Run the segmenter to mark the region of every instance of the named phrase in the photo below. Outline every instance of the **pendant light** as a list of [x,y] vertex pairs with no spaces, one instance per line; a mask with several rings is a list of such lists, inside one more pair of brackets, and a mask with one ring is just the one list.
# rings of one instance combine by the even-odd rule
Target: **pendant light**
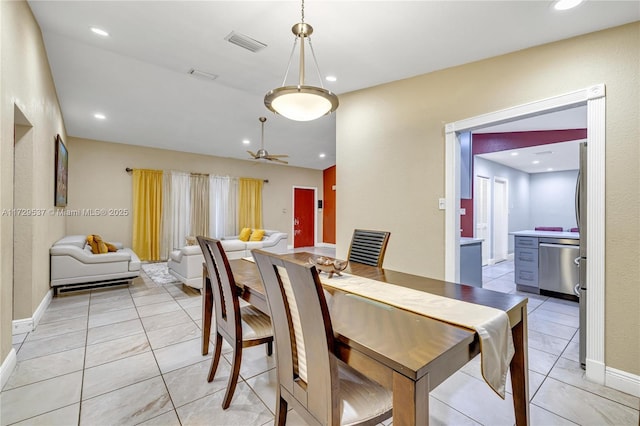
[[[312,26],[304,22],[304,0],[302,0],[301,15],[301,22],[294,25],[291,30],[295,36],[294,43],[282,86],[268,92],[265,96],[264,102],[266,107],[273,112],[295,121],[311,121],[335,111],[339,104],[337,96],[325,88],[305,85],[305,64],[304,49],[305,41],[308,41],[321,85],[322,80],[310,37],[313,31]],[[285,86],[286,80],[298,40],[300,41],[299,76],[298,85]]]

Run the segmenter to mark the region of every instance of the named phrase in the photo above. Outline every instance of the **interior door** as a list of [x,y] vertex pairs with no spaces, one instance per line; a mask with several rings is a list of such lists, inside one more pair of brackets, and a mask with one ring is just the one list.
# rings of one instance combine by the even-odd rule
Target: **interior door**
[[494,262],[499,262],[508,259],[508,183],[506,179],[494,177],[493,218],[493,243],[494,241],[493,258]]
[[490,243],[489,220],[490,215],[489,210],[489,178],[481,176],[475,176],[474,188],[475,194],[474,193],[475,205],[474,209],[475,217],[475,238],[482,239],[482,265],[488,265]]
[[294,248],[301,247],[311,247],[315,245],[314,237],[315,235],[315,190],[306,188],[294,188],[294,217],[293,221],[294,229]]

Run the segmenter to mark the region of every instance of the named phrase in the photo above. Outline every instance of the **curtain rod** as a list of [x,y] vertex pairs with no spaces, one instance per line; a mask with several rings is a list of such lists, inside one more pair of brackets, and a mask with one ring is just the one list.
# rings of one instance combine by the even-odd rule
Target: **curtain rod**
[[[124,170],[128,173],[130,173],[134,170],[133,169],[128,167]],[[208,174],[196,173],[192,173],[190,174],[201,175],[210,175]],[[269,180],[267,179],[263,179],[264,184],[265,183],[269,183]]]

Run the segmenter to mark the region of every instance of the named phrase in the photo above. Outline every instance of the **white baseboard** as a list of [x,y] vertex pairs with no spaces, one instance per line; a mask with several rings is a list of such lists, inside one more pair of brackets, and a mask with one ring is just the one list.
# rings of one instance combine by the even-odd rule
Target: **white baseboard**
[[334,248],[335,250],[336,244],[332,243],[318,242],[320,243],[316,243],[316,247],[319,247]]
[[586,364],[586,378],[591,381],[599,384],[604,385],[605,383],[605,367],[604,363],[587,358],[585,362]]
[[515,257],[515,253],[509,253],[507,257],[507,261],[514,261]]
[[12,374],[17,362],[17,358],[15,349],[13,347],[0,366],[0,389],[4,388],[5,385],[11,375]]
[[606,367],[605,372],[605,382],[606,386],[634,396],[640,398],[640,376],[636,375],[620,370],[615,369],[610,367]]
[[50,303],[52,299],[53,295],[53,291],[51,288],[46,294],[31,318],[27,318],[15,320],[12,323],[12,335],[22,334],[33,331],[37,326],[43,315]]

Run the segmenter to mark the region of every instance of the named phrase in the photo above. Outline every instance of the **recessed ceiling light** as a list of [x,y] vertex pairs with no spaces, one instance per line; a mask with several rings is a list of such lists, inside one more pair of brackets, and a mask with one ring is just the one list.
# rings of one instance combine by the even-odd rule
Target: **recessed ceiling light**
[[547,167],[547,171],[553,171],[553,168],[549,167],[548,169]]
[[325,158],[326,156],[326,154],[322,153],[320,153],[319,156],[321,158]]
[[246,139],[245,139],[241,142],[246,145],[250,144],[250,140]]
[[90,30],[94,33],[101,36],[106,37],[110,36],[108,35],[110,34],[106,31],[100,28],[96,27],[90,27]]
[[557,10],[566,10],[571,9],[577,6],[583,2],[583,0],[558,0],[554,5],[554,9]]
[[541,162],[537,160],[535,160],[531,162],[533,163],[531,164],[538,164]]
[[95,115],[94,113],[94,118],[101,120],[107,119],[105,115],[100,113],[96,113]]
[[512,152],[511,155],[512,156],[517,156],[520,154],[516,152]]
[[334,82],[338,80],[337,79],[335,76],[329,75],[325,77],[325,79],[330,82]]

